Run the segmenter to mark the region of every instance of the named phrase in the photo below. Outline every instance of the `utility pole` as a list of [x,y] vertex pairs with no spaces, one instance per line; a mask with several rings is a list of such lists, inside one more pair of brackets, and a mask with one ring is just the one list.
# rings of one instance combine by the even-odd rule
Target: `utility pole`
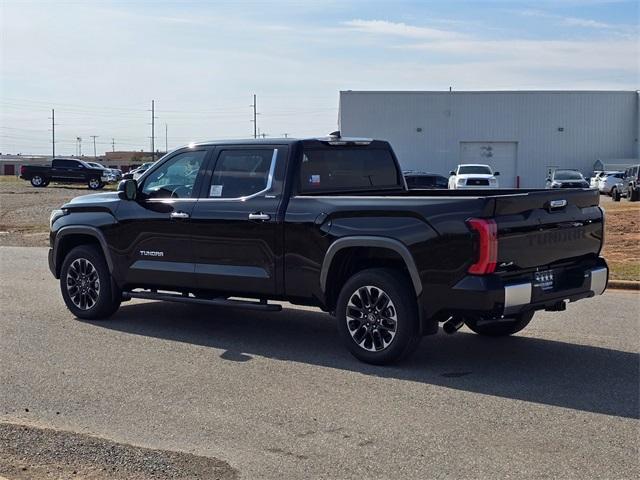
[[78,158],[82,156],[82,138],[80,137],[76,137],[77,151]]
[[257,128],[257,111],[256,94],[254,94],[253,97],[253,104],[251,105],[253,108],[253,113],[254,133],[254,139],[258,137]]
[[286,138],[288,138],[288,133],[283,133],[283,137]]
[[154,100],[152,100],[151,107],[151,131],[152,129],[151,136],[151,149],[152,161],[155,161],[155,113]]
[[112,151],[115,152],[115,140],[116,139],[112,138]]
[[52,122],[52,159],[56,158],[55,157],[55,125],[56,127],[55,120],[55,111],[56,110],[52,109],[52,114],[51,118]]
[[96,138],[99,136],[93,135],[89,136],[93,139],[93,145],[94,155],[94,159],[97,159],[96,150]]
[[168,126],[165,122],[165,153],[169,152],[168,151]]

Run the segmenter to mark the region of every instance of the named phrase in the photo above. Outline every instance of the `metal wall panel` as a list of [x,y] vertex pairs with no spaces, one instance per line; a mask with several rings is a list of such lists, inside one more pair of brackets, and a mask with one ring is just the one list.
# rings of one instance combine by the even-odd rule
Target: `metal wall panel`
[[638,148],[638,94],[634,92],[533,91],[511,92],[369,92],[345,91],[340,94],[340,128],[343,136],[361,136],[390,140],[404,169],[431,171],[445,175],[461,161],[461,142],[476,142],[490,144],[497,142],[517,143],[517,166],[513,167],[522,187],[544,187],[548,164],[564,168],[577,168],[588,176],[596,159],[637,157]]

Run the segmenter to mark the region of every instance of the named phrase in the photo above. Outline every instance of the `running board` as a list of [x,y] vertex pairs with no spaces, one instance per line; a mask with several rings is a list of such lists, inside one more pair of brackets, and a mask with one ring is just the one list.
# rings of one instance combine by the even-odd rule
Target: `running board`
[[211,300],[192,297],[179,294],[164,293],[144,292],[128,291],[123,293],[123,300],[128,300],[132,298],[167,301],[184,303],[199,304],[206,305],[248,309],[274,312],[282,310],[282,306],[278,304],[269,304],[265,301],[252,301],[232,300],[220,298]]

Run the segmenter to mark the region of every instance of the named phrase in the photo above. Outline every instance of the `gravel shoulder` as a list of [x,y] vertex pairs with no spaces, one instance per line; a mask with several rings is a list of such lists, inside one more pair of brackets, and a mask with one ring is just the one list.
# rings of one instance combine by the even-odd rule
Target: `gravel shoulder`
[[227,463],[211,458],[194,455],[187,453],[143,448],[111,441],[89,435],[8,423],[0,423],[0,476],[18,480],[35,479],[44,480],[66,478],[75,478],[88,480],[125,479],[131,480],[198,479],[212,479],[229,480],[237,478],[237,473]]

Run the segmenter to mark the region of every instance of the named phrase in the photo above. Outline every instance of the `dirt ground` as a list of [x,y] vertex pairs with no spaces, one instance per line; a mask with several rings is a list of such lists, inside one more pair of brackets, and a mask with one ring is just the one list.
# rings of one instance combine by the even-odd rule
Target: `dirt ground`
[[48,480],[73,478],[87,480],[127,479],[131,480],[208,479],[229,480],[237,478],[237,473],[226,463],[213,458],[198,456],[187,453],[148,449],[114,442],[85,434],[58,431],[30,426],[0,423],[0,479],[4,477],[17,480]]
[[640,281],[640,202],[630,202],[623,198],[620,202],[613,202],[610,197],[601,196],[601,203],[606,213],[605,247],[603,253],[611,268],[611,278],[622,280],[633,280]]
[[[48,221],[51,210],[60,206],[74,197],[90,193],[84,185],[73,186],[67,185],[51,185],[45,188],[36,189],[26,182],[13,177],[0,177],[0,246],[48,246]],[[622,280],[640,280],[640,202],[631,203],[624,199],[620,202],[613,202],[608,196],[601,196],[601,205],[606,209],[606,233],[604,255],[612,269],[611,278]],[[110,185],[110,189],[116,188]]]
[[[30,184],[15,177],[0,177],[0,246],[48,246],[49,216],[52,210],[59,207],[73,198],[82,195],[93,193],[84,184],[72,185],[61,185],[53,184],[45,188],[34,188]],[[112,186],[104,188],[116,188]]]

